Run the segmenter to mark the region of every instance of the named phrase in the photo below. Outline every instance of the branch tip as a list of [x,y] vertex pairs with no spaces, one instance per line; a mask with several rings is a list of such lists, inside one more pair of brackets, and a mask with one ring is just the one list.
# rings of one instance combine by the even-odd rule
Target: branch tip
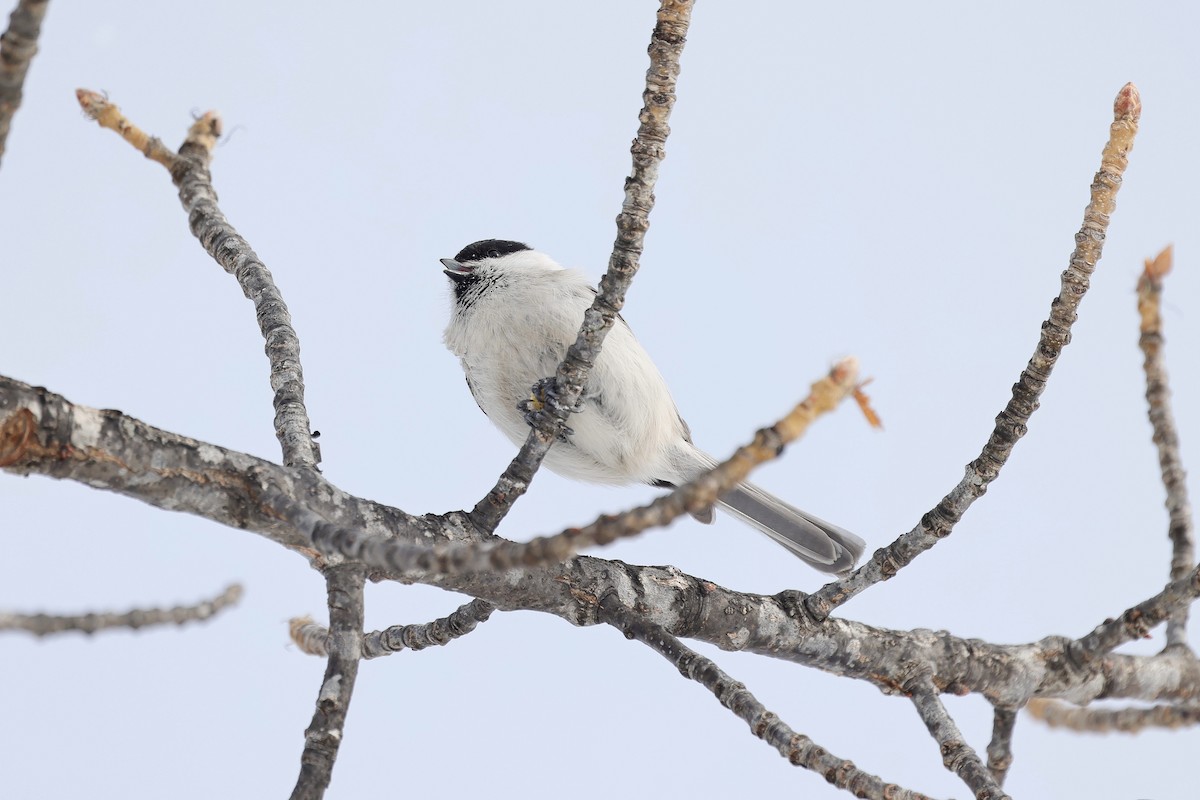
[[1124,85],[1118,93],[1114,102],[1114,115],[1118,120],[1129,119],[1136,121],[1140,118],[1142,107],[1140,93],[1134,83],[1130,82]]

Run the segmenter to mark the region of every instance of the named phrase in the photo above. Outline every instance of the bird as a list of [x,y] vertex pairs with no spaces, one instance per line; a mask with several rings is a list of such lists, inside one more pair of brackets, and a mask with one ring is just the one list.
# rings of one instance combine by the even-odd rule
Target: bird
[[[532,386],[553,375],[573,341],[597,292],[582,272],[562,267],[548,255],[516,240],[487,239],[468,244],[453,257],[440,260],[452,288],[453,304],[443,343],[460,361],[468,387],[480,409],[514,444],[521,445],[529,434],[528,412]],[[604,340],[569,428],[548,450],[543,464],[561,476],[583,481],[615,485],[641,483],[667,488],[685,484],[719,463],[696,446],[660,371],[619,314]],[[745,481],[718,497],[717,506],[762,532],[815,569],[843,575],[852,569],[865,548],[864,539],[787,503]],[[712,522],[712,510],[693,515],[703,522]]]

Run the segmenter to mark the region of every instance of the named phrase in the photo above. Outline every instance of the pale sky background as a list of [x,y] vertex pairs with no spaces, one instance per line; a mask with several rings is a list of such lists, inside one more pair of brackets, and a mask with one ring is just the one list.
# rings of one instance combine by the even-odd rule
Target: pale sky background
[[[1178,267],[1166,291],[1167,350],[1185,459],[1197,473],[1200,318],[1200,149],[1200,9],[1189,3],[727,3],[704,0],[696,10],[645,254],[624,314],[665,373],[699,444],[721,456],[788,409],[837,356],[858,355],[887,430],[875,432],[848,406],[758,476],[762,485],[882,546],[911,527],[955,483],[981,446],[1034,344],[1078,230],[1119,87],[1135,80],[1146,108],[1102,263],[1043,403],[1003,475],[945,542],[841,612],[880,627],[940,629],[1001,643],[1080,634],[1162,588],[1169,558],[1163,495],[1144,407],[1134,287],[1143,259],[1174,241]],[[513,449],[477,410],[441,337],[450,302],[438,259],[481,237],[519,238],[598,278],[612,245],[656,7],[652,2],[393,3],[342,11],[326,3],[255,4],[217,0],[204,5],[54,2],[0,171],[1,373],[196,438],[278,461],[265,359],[251,304],[193,240],[166,172],[80,115],[73,89],[102,89],[146,130],[177,145],[196,111],[219,109],[230,133],[213,166],[224,211],[276,275],[301,338],[310,414],[322,437],[325,475],[341,488],[421,514],[472,506],[508,462]],[[17,634],[0,639],[6,687],[0,766],[10,798],[280,798],[290,791],[324,663],[289,646],[285,621],[299,613],[325,617],[323,581],[298,558],[264,539],[69,483],[0,475],[6,552],[0,563],[0,608],[64,613],[197,602],[235,579],[247,587],[242,605],[204,626],[34,640]],[[785,761],[661,658],[608,628],[573,629],[557,618],[514,612],[448,647],[364,664],[329,797],[454,797],[847,796]],[[794,665],[701,647],[798,731],[872,773],[935,796],[966,796],[907,701]],[[1193,796],[1198,731],[1102,737],[1049,731],[1022,717],[1008,787],[1015,797],[1183,798]],[[708,529],[687,520],[598,554],[641,564],[670,564],[739,591],[815,590],[822,578],[749,529],[725,518]],[[650,488],[593,488],[543,473],[500,531],[515,540],[556,531],[649,498]],[[368,587],[368,627],[428,621],[464,601],[433,588],[381,585]],[[979,751],[990,737],[990,707],[970,696],[946,702]],[[1161,648],[1162,629],[1135,651]]]

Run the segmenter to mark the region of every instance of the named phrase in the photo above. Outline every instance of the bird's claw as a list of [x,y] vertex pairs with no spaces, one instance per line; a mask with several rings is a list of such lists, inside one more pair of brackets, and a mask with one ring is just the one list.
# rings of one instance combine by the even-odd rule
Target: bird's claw
[[[539,427],[548,407],[564,407],[557,391],[555,378],[549,377],[538,380],[531,389],[530,397],[519,404],[519,409],[523,414],[526,422],[533,428]],[[565,442],[575,431],[564,424],[560,428],[557,440]],[[582,402],[579,402],[567,410],[573,414],[582,411]]]

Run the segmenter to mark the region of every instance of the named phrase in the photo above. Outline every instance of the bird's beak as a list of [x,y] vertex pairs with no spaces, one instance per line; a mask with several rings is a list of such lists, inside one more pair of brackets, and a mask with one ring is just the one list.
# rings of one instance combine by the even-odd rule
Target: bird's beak
[[473,268],[462,264],[450,258],[439,259],[443,265],[445,273],[452,279],[458,281],[464,280],[471,275]]

